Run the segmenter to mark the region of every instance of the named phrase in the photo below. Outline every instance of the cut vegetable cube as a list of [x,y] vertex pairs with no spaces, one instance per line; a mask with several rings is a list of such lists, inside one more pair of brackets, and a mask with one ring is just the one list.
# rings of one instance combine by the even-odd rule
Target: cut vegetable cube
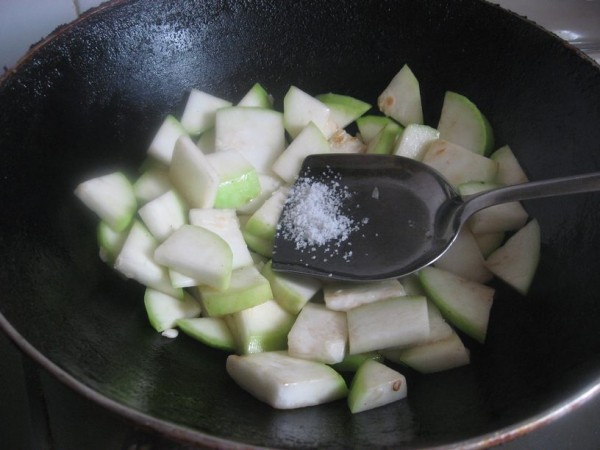
[[492,129],[488,121],[474,103],[464,96],[448,90],[445,95],[439,122],[437,129],[440,131],[440,138],[460,146],[477,154],[483,155],[487,155],[492,151],[494,144],[494,138]]
[[190,224],[205,228],[220,236],[228,244],[231,249],[233,257],[232,262],[232,269],[234,270],[255,264],[247,247],[240,229],[240,224],[234,209],[192,209],[189,213]]
[[278,409],[292,409],[320,404],[344,398],[347,394],[348,390],[344,380],[337,372],[325,364],[291,357],[283,352],[265,352],[245,356],[231,355],[227,358],[226,368],[228,373],[237,384],[256,398]]
[[338,129],[328,140],[331,153],[366,153],[366,146],[360,138],[353,136],[342,129]]
[[268,108],[272,108],[273,104],[273,100],[272,98],[261,84],[255,83],[251,88],[244,96],[240,101],[237,106],[250,107]]
[[[237,312],[263,303],[273,298],[272,292],[268,280],[253,266],[249,266],[232,271],[229,285],[225,288],[202,285],[197,288],[200,300],[204,314],[210,317],[217,317]],[[206,259],[205,262],[212,259]]]
[[296,317],[283,309],[273,300],[269,300],[256,306],[248,308],[225,317],[227,323],[235,337],[237,351],[241,354],[259,353],[263,352],[287,349],[287,336],[295,321]]
[[466,226],[460,230],[455,240],[445,253],[433,264],[437,267],[446,270],[467,279],[479,282],[484,283],[492,279],[493,275],[486,266],[483,256],[472,232]]
[[350,96],[331,93],[328,93],[319,95],[315,97],[330,109],[331,119],[337,126],[339,128],[344,128],[351,123],[360,117],[370,109],[371,109],[371,105],[365,102]]
[[374,360],[379,362],[383,362],[384,358],[379,352],[371,351],[373,352],[369,352],[353,355],[346,355],[343,361],[332,365],[332,368],[339,372],[356,372],[365,361],[370,360]]
[[215,133],[215,148],[217,153],[223,151],[236,150],[260,173],[269,173],[273,163],[285,148],[285,130],[283,124],[283,115],[279,112],[270,109],[251,107],[231,107],[219,110],[216,117]]
[[387,349],[381,351],[386,360],[396,363],[406,365],[421,373],[433,373],[448,370],[470,364],[470,352],[464,345],[457,333],[452,331],[450,335],[444,339],[431,342],[405,349]]
[[200,314],[200,306],[197,301],[190,295],[185,292],[182,298],[176,298],[159,291],[149,288],[145,290],[144,300],[145,308],[151,325],[159,332],[176,327],[177,320],[185,318],[195,317]]
[[138,210],[138,213],[148,229],[158,241],[163,241],[174,231],[187,222],[187,207],[178,194],[174,190],[169,190],[155,199],[151,200]]
[[403,129],[400,125],[393,123],[386,125],[369,143],[367,147],[366,153],[373,154],[392,154],[397,141],[403,133]]
[[483,284],[468,280],[441,269],[430,266],[419,271],[419,277],[429,297],[439,309],[444,317],[455,326],[482,344],[485,340],[491,307],[493,302],[494,289]]
[[170,278],[172,286],[176,288],[180,288],[193,287],[202,284],[202,282],[192,277],[183,274],[176,271],[172,269],[168,269],[169,278]]
[[162,167],[152,167],[148,169],[137,179],[133,185],[134,194],[140,206],[172,189],[172,186],[170,181],[168,168],[160,166]]
[[[495,233],[499,232],[516,230],[524,226],[528,218],[528,214],[520,202],[511,202],[492,206],[479,211],[469,218],[467,223],[470,229],[473,233],[480,234]],[[458,187],[459,193],[463,196],[468,196],[496,188],[501,186],[490,183],[471,182],[463,184]]]
[[403,296],[387,299],[357,307],[347,312],[349,344],[349,354],[356,354],[391,347],[409,346],[422,341],[428,337],[430,331],[427,308],[426,298],[421,296]]
[[196,89],[192,89],[190,93],[181,118],[181,124],[188,134],[197,135],[214,126],[215,122],[215,115],[219,109],[231,106],[231,102],[225,100]]
[[306,157],[313,154],[326,153],[330,152],[330,146],[328,141],[323,134],[315,124],[311,122],[302,130],[277,159],[273,164],[272,170],[285,181],[289,183],[294,181],[300,171],[303,162]]
[[[249,219],[244,228],[244,231],[257,237],[272,243],[273,242],[278,222],[290,189],[286,186],[282,186],[281,188],[277,189]],[[251,248],[261,254],[263,254],[261,251],[254,249],[251,245]]]
[[409,124],[404,130],[392,152],[396,155],[401,156],[421,161],[432,142],[439,138],[439,131],[426,125],[416,124]]
[[127,237],[129,229],[118,232],[109,227],[106,223],[101,221],[98,225],[97,230],[97,239],[99,247],[99,254],[102,261],[112,264],[120,252]]
[[136,212],[137,204],[132,185],[124,174],[120,172],[114,172],[109,174],[90,179],[79,184],[76,188],[74,192],[77,197],[104,222],[115,231],[122,231],[129,226]]
[[422,161],[438,171],[447,179],[449,183],[456,187],[467,182],[474,181],[491,182],[495,177],[497,173],[498,163],[478,154],[472,152],[457,145],[441,139],[432,142],[423,157]]
[[404,126],[411,124],[423,124],[423,116],[419,83],[417,79],[411,70],[408,65],[404,65],[401,70],[397,73],[386,88],[381,94],[378,99],[378,105],[380,110],[386,115],[391,117]]
[[153,255],[158,244],[158,242],[144,226],[142,223],[136,220],[133,224],[129,232],[121,250],[115,261],[114,268],[126,277],[133,279],[144,285],[178,298],[182,297],[182,290],[173,288],[171,284],[167,270],[155,262]]
[[260,194],[256,197],[245,204],[238,207],[237,212],[242,215],[250,215],[257,211],[260,206],[283,184],[281,179],[277,176],[266,174],[258,174],[258,178],[260,186]]
[[215,170],[219,179],[219,183],[216,196],[214,202],[214,208],[236,208],[246,204],[260,194],[260,184],[256,170],[241,154],[234,150],[222,151],[210,154],[206,157],[208,161]]
[[495,275],[514,288],[523,295],[527,295],[539,262],[540,248],[541,244],[540,229],[538,222],[534,219],[508,239],[506,243],[491,254],[486,261],[486,265]]
[[288,335],[288,354],[293,357],[301,358],[331,364],[338,363],[344,360],[347,351],[348,329],[345,313],[331,310],[320,304],[307,303],[298,316]]
[[202,317],[190,318],[178,319],[175,324],[179,328],[187,335],[199,341],[208,346],[219,349],[231,352],[235,351],[235,341],[232,334],[224,320],[220,318]]
[[357,413],[379,407],[405,398],[407,394],[407,385],[405,377],[403,375],[379,362],[372,360],[366,360],[356,373],[352,381],[347,400],[351,413]]
[[295,86],[291,86],[285,96],[283,101],[284,107],[284,125],[286,130],[293,139],[312,121],[327,139],[339,128],[332,119],[330,109],[320,101]]
[[528,178],[516,157],[509,146],[507,145],[500,148],[493,153],[490,158],[498,163],[498,173],[496,179],[497,182],[502,185],[513,185],[528,182]]
[[475,234],[474,233],[474,237],[479,247],[483,257],[486,258],[504,242],[505,236],[505,232],[495,232],[497,233]]
[[226,241],[216,234],[204,228],[191,225],[183,225],[169,236],[154,252],[154,258],[158,263],[197,280],[216,289],[225,289],[229,286],[232,270],[232,252]]
[[215,138],[216,140],[215,131],[214,127],[203,132],[199,137],[196,142],[197,147],[202,151],[202,153],[206,155],[214,153],[216,150]]
[[398,124],[394,120],[386,116],[367,115],[359,118],[356,121],[357,126],[361,137],[363,141],[368,144],[371,140],[375,138],[384,127],[389,124]]
[[169,176],[172,184],[185,200],[190,208],[209,208],[213,207],[217,194],[220,180],[216,171],[202,152],[193,142],[189,137],[185,136],[176,141],[169,172]]
[[322,283],[318,280],[310,277],[302,276],[297,276],[290,274],[277,273],[272,270],[271,262],[269,261],[262,268],[261,273],[269,280],[275,301],[286,310],[292,314],[298,314],[310,299],[321,289]]
[[164,120],[161,126],[154,137],[148,149],[148,155],[163,164],[167,166],[170,164],[176,141],[182,136],[187,136],[187,132],[178,120],[173,115],[168,115]]
[[398,297],[406,295],[405,291],[401,283],[397,280],[392,279],[388,280],[360,283],[336,282],[325,285],[323,291],[324,300],[327,307],[332,310],[339,311],[347,311],[362,305],[394,297]]

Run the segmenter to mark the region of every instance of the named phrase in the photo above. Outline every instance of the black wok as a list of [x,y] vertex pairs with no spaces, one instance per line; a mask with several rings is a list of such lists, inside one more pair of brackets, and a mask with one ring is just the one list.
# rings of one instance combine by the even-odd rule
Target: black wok
[[600,197],[594,194],[525,203],[528,210],[541,224],[543,240],[541,264],[530,294],[524,298],[499,283],[486,345],[471,345],[473,362],[469,367],[424,377],[408,371],[409,399],[353,417],[342,402],[293,411],[275,411],[246,394],[225,374],[225,354],[204,347],[183,335],[172,341],[159,336],[147,323],[142,301],[143,289],[132,282],[125,282],[99,260],[95,239],[95,220],[71,193],[77,182],[118,167],[136,173],[153,133],[167,112],[179,114],[191,86],[235,101],[257,80],[280,100],[291,83],[313,94],[333,90],[372,102],[403,64],[408,63],[421,81],[426,122],[436,125],[444,91],[450,88],[475,100],[494,125],[498,144],[510,144],[532,180],[600,170],[600,67],[563,42],[530,23],[491,4],[476,0],[434,1],[192,1],[163,1],[115,1],[84,16],[36,46],[0,83],[0,256],[0,326],[24,351],[73,389],[135,422],[175,439],[212,446],[240,444],[274,447],[413,447],[457,444],[475,447],[501,442],[543,425],[596,394],[600,381],[600,260]]

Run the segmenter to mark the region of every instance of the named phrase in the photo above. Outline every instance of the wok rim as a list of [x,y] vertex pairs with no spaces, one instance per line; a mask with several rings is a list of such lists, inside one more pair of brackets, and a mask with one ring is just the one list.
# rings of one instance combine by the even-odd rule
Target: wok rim
[[[231,448],[260,449],[264,447],[217,437],[196,429],[155,417],[111,398],[83,382],[46,356],[25,338],[0,311],[0,329],[15,345],[20,351],[57,380],[74,392],[113,413],[120,419],[165,438],[184,444],[201,445],[207,448]],[[519,438],[553,423],[586,404],[600,394],[600,376],[566,398],[566,399],[528,418],[485,434],[453,443],[426,447],[432,449],[442,450],[457,449],[471,450],[493,447]],[[45,46],[73,27],[102,11],[128,2],[131,0],[107,0],[97,6],[88,9],[72,21],[58,26],[53,31],[30,46],[25,54],[11,67],[5,67],[0,76],[0,85],[4,83],[19,70],[20,66],[24,64]],[[517,17],[551,37],[558,40],[567,48],[581,58],[600,68],[600,63],[579,48],[528,18],[489,0],[476,0],[500,9],[506,13]]]

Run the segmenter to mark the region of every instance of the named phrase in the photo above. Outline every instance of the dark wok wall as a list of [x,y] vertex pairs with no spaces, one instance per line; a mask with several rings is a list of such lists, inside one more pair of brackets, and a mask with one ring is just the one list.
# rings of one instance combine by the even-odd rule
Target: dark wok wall
[[172,341],[159,337],[146,323],[140,286],[122,281],[98,260],[94,234],[95,221],[71,195],[75,184],[95,174],[124,167],[133,174],[143,159],[152,134],[166,113],[179,113],[191,86],[236,101],[257,80],[280,100],[291,83],[313,94],[334,90],[372,102],[404,62],[409,64],[421,82],[427,123],[436,126],[444,90],[455,90],[475,100],[494,126],[498,144],[510,144],[532,179],[600,169],[600,74],[597,66],[555,38],[492,5],[477,1],[349,1],[336,2],[302,1],[117,2],[64,29],[24,60],[15,73],[6,74],[0,87],[0,252],[2,256],[0,310],[17,332],[68,375],[103,395],[98,400],[130,417],[180,438],[219,444],[207,435],[267,446],[357,447],[440,444],[469,439],[515,424],[566,399],[575,392],[596,382],[599,374],[600,334],[596,331],[600,314],[598,264],[600,209],[597,194],[532,202],[526,208],[541,221],[543,236],[542,263],[530,296],[524,299],[500,284],[486,347],[473,346],[473,364],[467,368],[423,378],[409,372],[409,400],[352,417],[341,402],[297,411],[277,412],[245,395],[225,374],[223,353],[203,348],[185,337]]

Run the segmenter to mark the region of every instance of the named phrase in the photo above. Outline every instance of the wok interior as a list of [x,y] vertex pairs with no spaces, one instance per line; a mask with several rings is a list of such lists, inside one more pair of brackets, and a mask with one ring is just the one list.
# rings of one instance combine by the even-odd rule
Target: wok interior
[[597,382],[600,373],[599,280],[596,250],[600,245],[600,198],[594,194],[525,203],[530,214],[538,218],[542,229],[542,260],[530,295],[524,298],[499,283],[486,346],[472,345],[472,365],[432,376],[419,376],[405,369],[409,385],[408,400],[352,416],[343,401],[297,411],[275,411],[241,391],[225,374],[225,355],[182,336],[172,341],[160,336],[146,323],[142,287],[122,280],[99,260],[95,238],[96,221],[71,194],[75,184],[94,175],[125,167],[133,175],[144,158],[151,136],[167,113],[179,114],[191,86],[236,101],[257,80],[279,101],[292,83],[312,94],[333,91],[372,102],[404,63],[408,63],[421,82],[426,123],[436,126],[444,91],[453,90],[473,99],[493,123],[498,145],[510,144],[531,179],[600,170],[600,72],[594,64],[543,31],[490,4],[477,1],[411,1],[273,2],[117,2],[58,32],[57,37],[29,56],[0,86],[1,212],[0,250],[2,255],[0,311],[29,343],[82,384],[131,409],[166,421],[160,432],[177,434],[168,424],[184,427],[186,439],[209,443],[209,436],[250,444],[281,447],[359,447],[445,444],[474,438],[527,420]]

